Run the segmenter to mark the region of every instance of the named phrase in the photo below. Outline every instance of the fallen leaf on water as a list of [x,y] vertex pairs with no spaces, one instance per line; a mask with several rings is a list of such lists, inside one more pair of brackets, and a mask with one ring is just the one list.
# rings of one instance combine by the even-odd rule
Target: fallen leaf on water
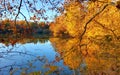
[[50,71],[54,71],[57,70],[58,67],[56,66],[49,66],[50,70]]

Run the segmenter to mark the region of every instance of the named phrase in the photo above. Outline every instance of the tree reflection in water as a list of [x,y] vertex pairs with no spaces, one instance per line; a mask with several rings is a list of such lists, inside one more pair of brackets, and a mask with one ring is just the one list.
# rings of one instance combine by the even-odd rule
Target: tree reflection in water
[[14,75],[18,74],[25,75],[27,74],[32,75],[36,74],[37,75],[68,75],[66,74],[73,75],[119,75],[120,73],[120,55],[119,57],[120,51],[120,41],[107,41],[105,37],[107,36],[105,36],[100,39],[90,38],[86,40],[83,39],[81,43],[80,40],[76,38],[63,39],[61,38],[46,38],[48,39],[41,38],[43,39],[37,38],[12,38],[1,38],[0,51],[0,73],[1,75],[5,75],[9,74],[9,73]]
[[[59,75],[59,74],[61,75],[65,74],[69,74],[73,73],[66,67],[68,66],[64,66],[62,62],[64,61],[60,61],[61,59],[59,61],[59,54],[54,51],[54,49],[51,44],[48,40],[48,38],[40,38],[42,39],[38,38],[0,38],[5,41],[1,41],[0,46],[0,75],[27,75],[25,74],[32,75],[36,74],[38,75],[42,74],[44,75],[55,74]],[[16,41],[13,45],[12,41],[13,42]]]
[[80,75],[78,74],[85,75],[119,75],[120,73],[120,54],[119,56],[120,52],[120,41],[114,41],[116,40],[109,42],[104,39],[105,38],[99,39],[101,40],[91,38],[88,40],[82,40],[84,41],[80,43],[80,40],[75,38],[69,39],[52,38],[49,40],[53,43],[52,44],[56,50],[60,55],[61,59],[63,59],[65,65],[70,66],[68,67],[74,71],[74,75]]

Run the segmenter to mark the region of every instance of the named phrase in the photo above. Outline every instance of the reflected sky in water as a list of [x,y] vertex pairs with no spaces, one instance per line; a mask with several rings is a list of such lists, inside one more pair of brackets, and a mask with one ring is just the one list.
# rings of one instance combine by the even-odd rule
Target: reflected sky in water
[[[119,41],[114,41],[110,42],[106,41],[103,39],[99,41],[100,40],[93,39],[93,41],[86,40],[84,42],[80,42],[80,39],[76,38],[70,38],[65,39],[59,38],[49,38],[49,40],[43,39],[34,38],[30,39],[29,38],[28,38],[21,39],[17,39],[18,41],[14,45],[8,42],[9,43],[3,42],[5,43],[0,43],[0,75],[7,75],[11,74],[16,75],[31,75],[35,74],[40,75],[40,74],[45,75],[103,75],[101,74],[110,75],[119,75],[120,73],[120,55],[119,57],[120,51],[120,45]],[[14,41],[15,41],[15,39],[11,40]],[[87,44],[88,42],[89,41],[89,44]]]
[[55,51],[53,47],[50,42],[51,41],[44,42],[46,43],[40,43],[39,40],[36,44],[32,43],[28,43],[24,44],[17,43],[13,46],[9,44],[8,46],[3,45],[5,44],[0,43],[0,55],[1,53],[0,62],[0,75],[9,75],[10,73],[11,72],[15,70],[16,71],[12,74],[17,75],[15,74],[20,75],[22,72],[28,74],[32,72],[39,71],[43,74],[45,74],[48,70],[49,72],[49,66],[58,66],[58,67],[61,71],[61,75],[62,73],[66,74],[69,74],[73,72],[71,71],[69,71],[68,67],[63,65],[63,61],[62,60],[58,62],[55,62],[55,57],[60,55],[56,52]]

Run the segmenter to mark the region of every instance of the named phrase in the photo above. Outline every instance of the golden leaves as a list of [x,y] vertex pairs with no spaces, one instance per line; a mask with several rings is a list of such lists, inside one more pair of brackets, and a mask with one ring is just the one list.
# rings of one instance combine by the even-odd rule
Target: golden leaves
[[116,6],[119,10],[120,8],[120,1],[117,1],[117,4]]
[[[109,73],[115,74],[119,74],[118,72],[120,68],[119,67],[119,62],[120,58],[119,53],[120,53],[119,49],[117,48],[118,50],[113,50],[114,47],[108,48],[110,46],[115,46],[115,44],[111,44],[114,42],[105,43],[104,38],[102,37],[96,37],[97,39],[94,38],[90,40],[93,41],[86,45],[83,45],[80,49],[79,45],[80,47],[80,40],[78,39],[72,38],[74,39],[66,39],[54,38],[50,38],[50,40],[58,53],[60,53],[60,56],[63,57],[64,63],[65,65],[69,66],[70,69],[74,69],[75,70],[79,68],[80,70],[82,67],[83,72],[82,70],[81,73],[85,72],[87,74],[85,75],[91,74],[93,75],[98,74],[102,74],[104,72],[106,74],[111,74]],[[100,45],[97,45],[99,44],[97,43],[102,44],[106,45],[107,49],[103,50]],[[98,42],[96,43],[94,42]]]

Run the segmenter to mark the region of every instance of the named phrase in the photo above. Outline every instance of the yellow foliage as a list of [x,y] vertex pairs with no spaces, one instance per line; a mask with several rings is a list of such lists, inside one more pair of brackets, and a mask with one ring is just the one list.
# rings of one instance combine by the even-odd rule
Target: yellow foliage
[[[67,65],[72,69],[76,69],[80,66],[84,59],[86,66],[87,64],[87,69],[88,73],[93,72],[102,72],[107,71],[104,73],[109,74],[111,73],[109,72],[108,71],[108,70],[112,72],[111,68],[113,68],[112,66],[115,62],[115,61],[120,61],[119,57],[117,53],[119,53],[119,45],[118,41],[115,41],[115,38],[112,36],[118,35],[116,36],[120,36],[120,10],[114,5],[110,4],[111,0],[97,0],[94,2],[88,2],[88,6],[86,7],[87,11],[88,12],[83,11],[80,3],[74,2],[65,5],[65,12],[62,16],[64,17],[64,22],[63,20],[61,21],[65,27],[66,27],[66,31],[73,37],[79,37],[84,31],[85,30],[84,27],[89,20],[90,20],[90,22],[87,24],[86,31],[82,39],[82,41],[81,43],[79,39],[62,40],[60,39],[50,39],[50,40],[53,44],[53,45],[63,58],[65,65]],[[107,4],[109,5],[105,7],[103,11],[100,11],[102,7]],[[100,13],[96,15],[95,15],[99,11]],[[109,35],[112,37],[107,37],[107,35]],[[116,56],[119,59],[115,59]],[[94,19],[91,20],[92,16]],[[79,46],[84,45],[81,47]],[[56,23],[55,23],[56,25],[58,24]],[[60,27],[62,27],[61,25]],[[112,60],[116,60],[114,61]],[[117,72],[116,74],[118,74]],[[116,51],[118,52],[115,52]]]
[[[50,38],[50,42],[51,41],[53,46],[55,47],[57,52],[60,53],[60,57],[62,57],[65,65],[70,66],[68,67],[75,70],[79,68],[80,70],[81,68],[82,63],[83,64],[87,65],[84,67],[87,69],[83,69],[83,68],[81,69],[85,70],[80,72],[83,73],[83,72],[88,73],[85,75],[87,75],[93,72],[94,73],[99,73],[99,74],[103,72],[107,73],[105,74],[110,74],[110,72],[114,72],[110,69],[112,69],[113,67],[113,64],[117,63],[116,64],[114,67],[116,66],[119,65],[120,57],[119,55],[120,51],[118,50],[111,50],[114,48],[112,48],[108,50],[102,50],[101,47],[93,42],[92,42],[87,45],[87,49],[85,45],[83,45],[80,49],[80,40],[78,39],[66,39],[54,38]],[[114,73],[115,72],[117,74],[120,74],[118,73],[117,73],[117,69],[120,69],[118,68],[113,68],[115,69]],[[102,40],[98,41],[101,42],[101,41]],[[92,75],[94,75],[93,73]],[[117,58],[119,59],[116,59]]]
[[49,66],[50,70],[50,71],[54,71],[57,70],[58,67],[56,66]]
[[[79,36],[80,32],[80,24],[81,16],[84,15],[84,11],[81,11],[82,4],[81,6],[81,4],[77,2],[72,2],[74,3],[70,3],[70,4],[65,6],[66,11],[65,16],[64,22],[67,28],[67,30],[72,37],[76,37]],[[82,26],[81,25],[81,27],[82,27]]]
[[[84,26],[89,19],[95,14],[101,10],[102,6],[103,6],[108,3],[112,1],[110,0],[105,0],[107,1],[101,0],[100,1],[90,2],[92,1],[88,2],[88,4],[87,8],[83,7],[79,2],[71,2],[67,4],[64,5],[65,12],[60,16],[56,18],[55,22],[54,23],[54,27],[51,28],[51,32],[52,30],[55,37],[56,36],[61,35],[61,36],[66,35],[63,33],[66,33],[73,37],[81,37],[79,36],[83,33],[84,29]],[[113,33],[109,30],[113,30],[115,33],[116,34],[120,34],[119,28],[120,28],[119,22],[120,20],[120,14],[119,10],[115,6],[110,4],[111,5],[107,5],[109,6],[104,9],[106,10],[104,10],[99,14],[88,24],[87,29],[86,36],[89,37],[93,36],[94,38],[97,35],[102,35],[109,34]],[[87,12],[85,11],[83,10],[87,10]],[[102,25],[104,26],[100,26],[100,24]]]

